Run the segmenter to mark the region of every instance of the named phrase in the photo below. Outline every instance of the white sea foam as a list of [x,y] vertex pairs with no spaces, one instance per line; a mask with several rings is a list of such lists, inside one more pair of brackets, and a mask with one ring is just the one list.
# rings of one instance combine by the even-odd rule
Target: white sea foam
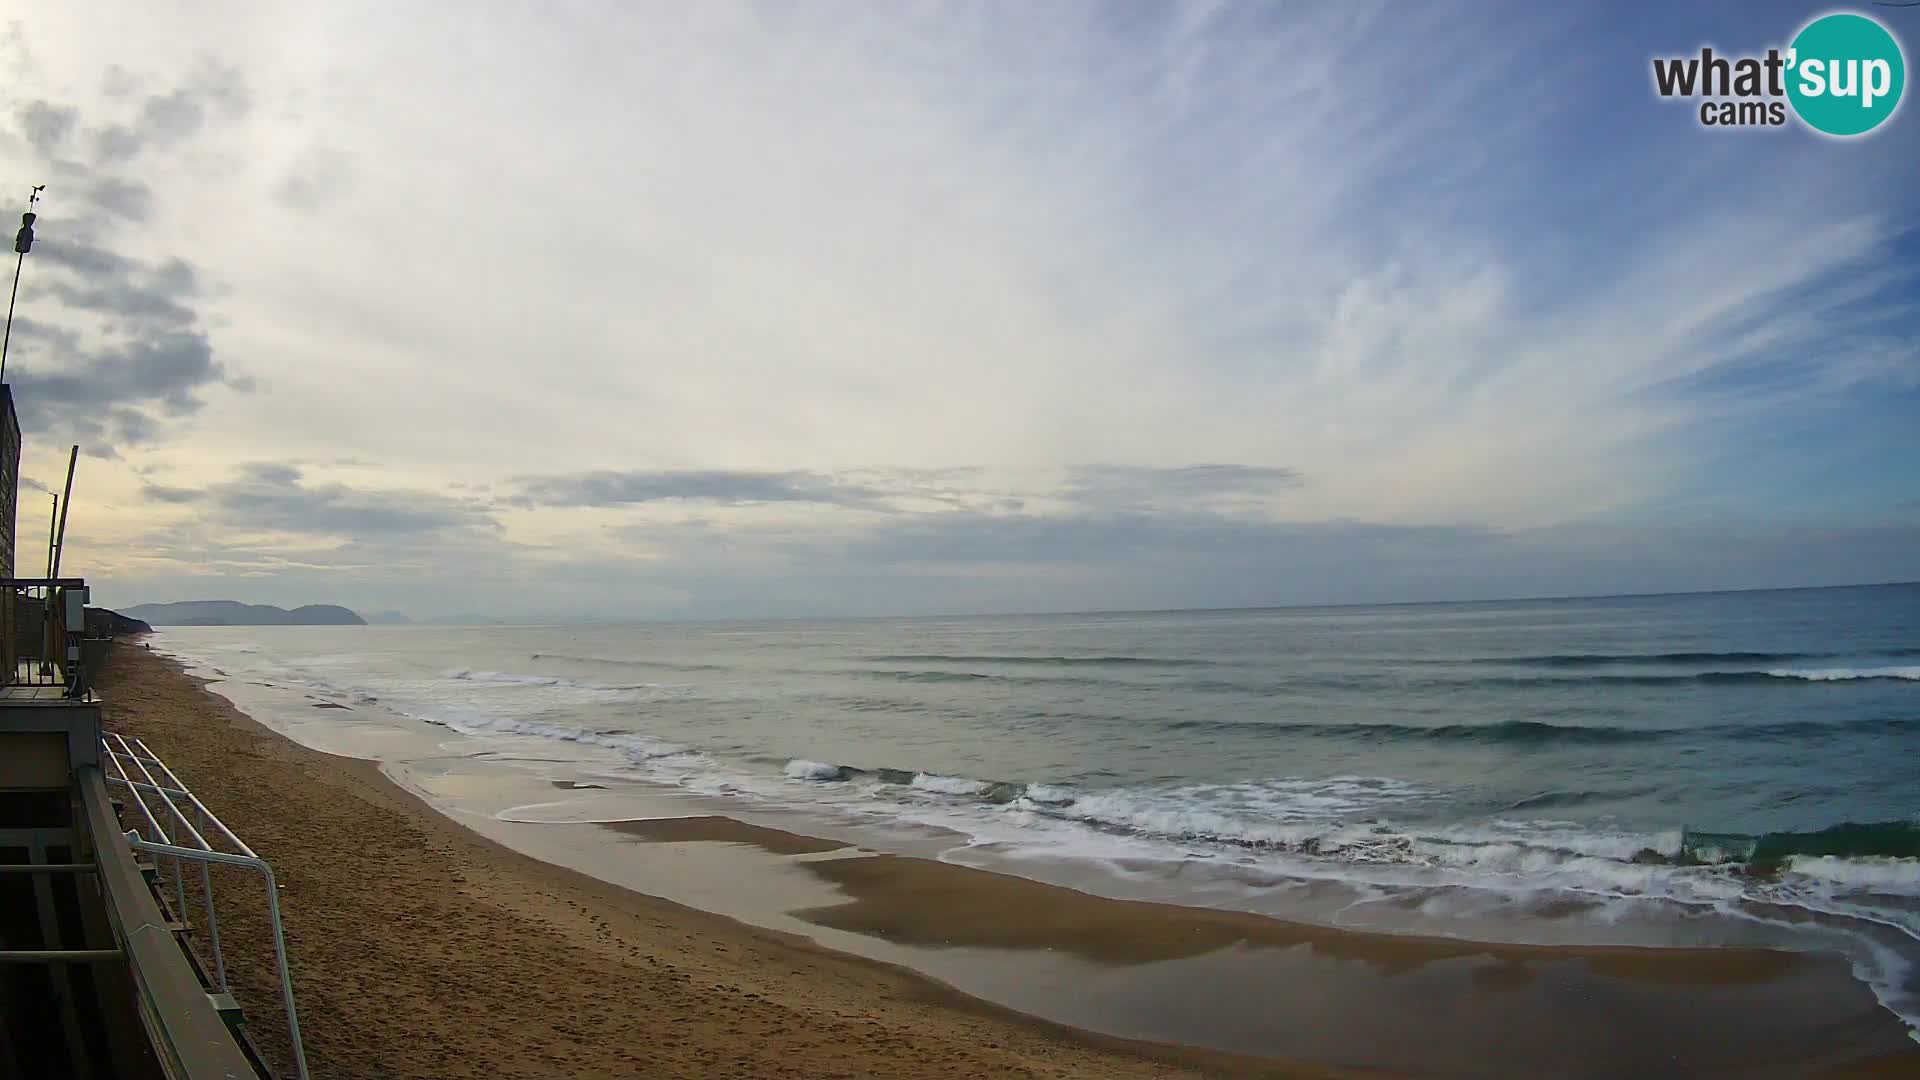
[[991,787],[989,783],[964,777],[946,776],[921,772],[914,775],[911,781],[911,787],[942,794],[961,796],[982,794]]
[[1920,896],[1920,859],[1871,857],[1850,858],[1822,855],[1818,856],[1794,856],[1786,860],[1787,868],[1793,873],[1843,886],[1896,895]]
[[1832,668],[1810,669],[1786,668],[1769,670],[1766,674],[1778,678],[1787,678],[1818,682],[1881,679],[1920,681],[1920,666],[1910,665],[1866,668]]
[[1035,783],[1026,785],[1022,797],[1031,803],[1043,806],[1056,806],[1070,804],[1081,797],[1081,793],[1074,789],[1061,786]]
[[635,733],[609,731],[595,732],[567,726],[512,718],[467,717],[427,720],[467,735],[482,737],[494,736],[525,737],[560,741],[614,750],[634,764],[672,758],[705,759],[703,755],[681,746]]
[[787,762],[784,768],[785,775],[791,779],[820,781],[829,780],[839,780],[844,778],[844,773],[840,766],[822,762],[803,759],[794,759]]

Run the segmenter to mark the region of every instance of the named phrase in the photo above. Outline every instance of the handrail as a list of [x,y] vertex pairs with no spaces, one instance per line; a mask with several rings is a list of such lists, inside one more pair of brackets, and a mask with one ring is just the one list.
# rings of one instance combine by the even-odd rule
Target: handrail
[[46,949],[0,950],[0,963],[22,963],[37,964],[49,962],[116,962],[125,959],[124,951],[117,949]]
[[[105,779],[127,789],[155,839],[142,838],[136,829],[124,834],[131,849],[175,860],[175,884],[183,917],[185,913],[184,859],[199,863],[202,899],[209,926],[209,943],[215,963],[217,989],[224,994],[228,988],[209,867],[217,864],[249,869],[262,875],[290,1044],[300,1080],[308,1080],[309,1075],[298,1023],[278,898],[278,885],[271,866],[235,835],[142,740],[110,732],[102,734],[102,750],[113,771]],[[174,798],[178,796],[195,810],[202,825],[239,851],[222,851],[212,845]],[[180,832],[177,843],[146,799],[151,793]],[[172,786],[161,784],[149,765],[158,767]],[[136,781],[126,767],[130,761],[143,779]]]
[[136,1007],[167,1077],[239,1077],[253,1074],[254,1068],[220,1015],[170,929],[149,884],[136,867],[132,850],[119,847],[120,834],[101,768],[92,765],[75,771],[84,812],[101,864],[100,877],[117,943],[125,951],[129,972],[137,989]]

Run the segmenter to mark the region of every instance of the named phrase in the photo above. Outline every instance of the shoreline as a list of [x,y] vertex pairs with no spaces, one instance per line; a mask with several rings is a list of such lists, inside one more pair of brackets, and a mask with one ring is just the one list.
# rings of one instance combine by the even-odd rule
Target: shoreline
[[[786,1067],[804,1050],[810,1063],[800,1074],[971,1075],[1168,1075],[1167,1066],[1235,1075],[1340,1075],[1339,1066],[1399,1074],[1610,1070],[1681,1065],[1696,1072],[1901,1074],[1920,1069],[1920,1050],[1835,959],[1763,950],[1502,946],[1321,928],[1242,913],[1103,898],[1004,874],[864,849],[717,816],[553,825],[499,823],[477,830],[368,760],[327,756],[252,720],[170,659],[124,647],[108,665],[108,717],[148,738],[276,867],[313,835],[268,844],[247,794],[262,794],[246,763],[292,765],[321,801],[352,798],[377,807],[466,861],[457,890],[471,900],[476,882],[537,882],[551,900],[566,892],[566,913],[494,895],[516,914],[577,937],[589,929],[632,953],[646,950],[608,927],[613,920],[680,923],[674,949],[653,946],[647,967],[740,947],[781,952],[796,997],[813,998],[824,984],[870,983],[850,1003],[865,1025],[884,1028],[901,999],[936,1015],[912,1018],[909,1060],[898,1037],[875,1044],[829,1042],[790,1032],[775,1061]],[[688,905],[659,885],[684,874],[788,889],[773,902],[801,932]],[[620,882],[528,854],[490,832],[568,829],[592,858],[604,858],[607,838],[639,851]],[[967,981],[993,983],[1052,973],[1107,1027],[1121,1026],[1131,1038],[1092,1032],[1069,1007],[1041,1002],[1057,1015],[1037,1017],[1017,993],[979,995]],[[200,718],[192,740],[139,714],[140,698],[116,685],[122,672]],[[288,917],[303,1017],[314,980],[362,978],[301,960],[299,875],[286,873]],[[340,1075],[503,1075],[498,1058],[458,1065],[442,1046],[437,1064]],[[666,1075],[672,1071],[651,1057],[640,1064],[561,1068],[563,1075]],[[1376,1046],[1382,1013],[1395,1037],[1427,1045],[1399,1058]],[[276,1024],[271,1006],[249,1003],[256,1031]],[[699,1074],[719,1069],[707,1045],[687,1062]],[[956,1024],[967,1029],[958,1046],[928,1057]],[[855,956],[833,945],[858,939],[878,943]],[[311,1056],[323,1020],[305,1019]],[[358,949],[357,963],[376,968],[384,958]],[[439,975],[470,962],[456,950]],[[710,1002],[690,1001],[692,1016],[711,1014]],[[916,958],[911,969],[872,952]],[[1219,1049],[1191,1048],[1195,1031]],[[771,1076],[768,1064],[736,1069]],[[967,1056],[997,1050],[991,1063]]]
[[[123,644],[112,651],[99,681],[109,728],[142,736],[277,870],[307,1057],[315,1077],[407,1077],[908,1076],[1317,1077],[1351,1073],[1108,1037],[1041,1020],[967,995],[915,972],[636,891],[530,856],[463,826],[384,774],[379,763],[308,748],[249,717],[170,658]],[[223,943],[250,1031],[276,1066],[289,1061],[263,906],[246,876],[215,867]],[[327,837],[329,852],[316,850],[329,823],[297,813],[320,804],[336,807],[369,831]],[[501,953],[503,941],[544,947],[560,957]],[[359,866],[338,862],[344,840]],[[370,884],[429,886],[425,894]]]

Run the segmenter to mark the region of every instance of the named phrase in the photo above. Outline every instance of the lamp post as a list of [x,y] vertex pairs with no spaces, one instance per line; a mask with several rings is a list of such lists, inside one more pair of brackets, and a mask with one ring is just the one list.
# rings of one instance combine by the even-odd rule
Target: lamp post
[[22,216],[22,225],[16,234],[15,249],[17,253],[16,270],[13,281],[4,333],[0,338],[0,384],[4,383],[6,353],[10,340],[11,326],[21,270],[24,262],[24,257],[30,250],[34,239],[33,226],[37,216],[32,209],[46,185],[35,185],[30,193],[29,208]]

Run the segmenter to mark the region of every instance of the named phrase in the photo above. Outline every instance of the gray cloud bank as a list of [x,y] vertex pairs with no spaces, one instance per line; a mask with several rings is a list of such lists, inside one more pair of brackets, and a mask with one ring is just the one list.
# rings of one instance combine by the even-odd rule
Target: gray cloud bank
[[[1236,503],[1181,503],[1181,496],[1291,489],[1304,479],[1283,468],[1219,465],[1161,469],[1096,464],[1071,471],[1068,493],[1044,511],[1024,509],[993,491],[965,493],[975,470],[859,471],[840,479],[821,473],[710,470],[599,472],[519,480],[499,499],[312,482],[302,465],[256,462],[203,489],[149,485],[144,495],[157,506],[191,509],[193,517],[156,538],[152,549],[168,570],[126,575],[108,586],[116,602],[180,599],[188,592],[264,602],[330,601],[427,615],[477,610],[518,618],[730,618],[1214,607],[1500,598],[1562,593],[1568,580],[1588,582],[1591,593],[1623,593],[1920,579],[1920,524],[1905,516],[1815,528],[1717,524],[1529,530],[1338,521],[1290,522],[1246,512]],[[621,542],[613,548],[544,547],[511,541],[500,524],[504,515],[555,506],[617,511],[663,504],[693,512],[667,520],[607,524]],[[822,512],[774,524],[735,520],[743,506],[808,503]],[[936,503],[904,509],[896,493],[939,490],[978,508]],[[1799,568],[1783,581],[1779,566]]]
[[264,531],[352,538],[410,536],[456,530],[498,528],[483,504],[422,491],[366,491],[339,484],[307,485],[302,468],[289,464],[257,463],[240,467],[233,479],[200,490],[150,485],[143,489],[148,498],[164,503],[194,505],[210,520],[230,529],[253,532]]

